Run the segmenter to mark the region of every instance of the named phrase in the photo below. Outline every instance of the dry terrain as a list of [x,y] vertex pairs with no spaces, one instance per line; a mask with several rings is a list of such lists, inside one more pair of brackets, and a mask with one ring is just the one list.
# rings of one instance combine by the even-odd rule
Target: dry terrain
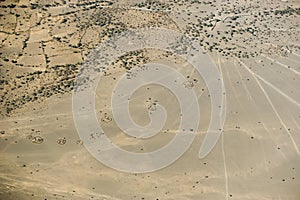
[[[84,200],[88,199],[161,200],[184,200],[189,199],[202,200],[300,200],[300,28],[300,2],[296,0],[273,1],[269,0],[256,1],[244,0],[96,0],[0,0],[0,187],[0,200],[41,200],[64,199]],[[130,101],[131,114],[136,123],[143,126],[149,123],[148,110],[155,109],[156,103],[163,105],[168,113],[168,118],[165,125],[159,134],[147,140],[127,137],[117,125],[112,114],[111,97],[115,85],[121,76],[128,73],[134,67],[151,62],[164,63],[177,70],[187,78],[188,87],[194,89],[197,95],[201,112],[199,126],[194,142],[185,154],[173,164],[155,172],[138,174],[121,172],[107,167],[93,157],[86,149],[76,130],[72,110],[72,95],[76,78],[82,65],[93,50],[113,36],[131,30],[153,27],[174,30],[198,42],[218,68],[225,85],[226,93],[226,118],[222,133],[212,152],[203,159],[198,159],[198,152],[207,131],[211,115],[210,94],[201,76],[193,70],[192,66],[172,53],[161,50],[149,49],[128,52],[115,59],[100,82],[96,94],[96,112],[98,120],[108,137],[117,145],[126,150],[139,153],[153,151],[163,146],[175,136],[180,122],[180,107],[171,91],[155,84],[150,84],[136,91]]]

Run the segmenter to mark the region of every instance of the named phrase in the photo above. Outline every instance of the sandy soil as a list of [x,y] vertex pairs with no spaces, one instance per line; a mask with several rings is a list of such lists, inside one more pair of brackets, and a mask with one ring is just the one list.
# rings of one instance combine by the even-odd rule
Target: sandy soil
[[[6,200],[47,199],[102,199],[161,199],[250,200],[260,199],[264,200],[300,200],[300,89],[299,1],[205,1],[152,1],[86,1],[0,1],[1,9],[0,44],[1,106],[0,119],[0,199]],[[135,122],[140,125],[145,125],[149,122],[148,109],[154,101],[164,106],[168,114],[168,118],[161,132],[148,140],[136,139],[125,135],[115,122],[111,110],[111,95],[115,84],[122,75],[126,74],[131,67],[151,61],[163,63],[177,70],[189,80],[197,80],[193,86],[198,98],[200,109],[200,125],[193,143],[186,153],[172,165],[152,173],[138,174],[123,173],[109,168],[98,161],[87,151],[75,128],[72,110],[72,94],[75,79],[80,67],[90,52],[109,37],[117,33],[143,27],[160,27],[178,31],[200,41],[203,48],[219,69],[225,85],[227,102],[226,109],[226,119],[222,134],[212,152],[203,159],[198,159],[199,150],[207,131],[211,115],[210,95],[202,77],[180,59],[159,51],[147,50],[134,56],[130,52],[124,57],[117,58],[114,65],[109,66],[108,75],[104,76],[97,88],[96,99],[96,111],[99,122],[112,142],[126,150],[139,153],[150,152],[163,146],[176,135],[180,121],[180,108],[172,93],[165,88],[152,84],[143,87],[136,91],[130,101],[130,111]]]

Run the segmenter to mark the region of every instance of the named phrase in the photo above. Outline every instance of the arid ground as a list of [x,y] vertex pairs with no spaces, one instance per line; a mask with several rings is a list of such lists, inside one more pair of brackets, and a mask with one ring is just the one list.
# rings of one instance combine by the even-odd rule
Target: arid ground
[[[94,0],[90,1],[76,0],[1,0],[0,5],[0,170],[0,200],[7,200],[63,200],[109,199],[136,200],[184,200],[189,199],[200,200],[300,200],[300,58],[300,2],[296,0],[273,1],[269,0],[256,1],[244,0],[159,0]],[[187,78],[186,86],[195,90],[201,111],[199,127],[193,144],[175,163],[160,170],[149,173],[125,173],[107,167],[93,157],[87,150],[77,132],[73,117],[72,100],[76,77],[91,52],[110,38],[123,32],[143,28],[161,28],[176,31],[198,42],[218,68],[226,89],[226,119],[220,138],[211,153],[203,159],[198,159],[198,153],[208,128],[211,115],[210,94],[202,77],[185,61],[168,52],[152,49],[144,49],[129,52],[116,58],[97,87],[95,108],[99,123],[112,142],[124,149],[138,153],[150,152],[163,146],[175,136],[180,122],[180,107],[172,92],[163,87],[153,84],[142,87],[134,93],[130,101],[130,111],[136,123],[143,126],[149,123],[148,111],[155,108],[157,103],[165,107],[168,117],[161,132],[148,140],[129,137],[123,133],[114,120],[110,103],[114,86],[119,78],[135,67],[150,62],[164,63],[177,70]]]

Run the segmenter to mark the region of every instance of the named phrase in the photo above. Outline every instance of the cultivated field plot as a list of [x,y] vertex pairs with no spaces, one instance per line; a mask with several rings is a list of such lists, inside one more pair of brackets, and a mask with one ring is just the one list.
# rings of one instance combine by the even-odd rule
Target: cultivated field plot
[[[0,200],[30,199],[37,200],[68,199],[80,200],[93,199],[156,200],[175,199],[232,200],[270,200],[300,200],[300,36],[300,2],[296,0],[273,1],[223,0],[87,0],[43,0],[39,1],[19,0],[0,0]],[[162,151],[168,144],[174,147],[167,153]],[[187,115],[189,120],[182,121]],[[149,33],[149,38],[142,38]]]

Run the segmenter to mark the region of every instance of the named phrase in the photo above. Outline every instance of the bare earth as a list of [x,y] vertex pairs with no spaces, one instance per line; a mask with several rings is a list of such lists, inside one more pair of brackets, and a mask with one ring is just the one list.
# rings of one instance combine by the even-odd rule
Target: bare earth
[[[224,200],[300,200],[300,194],[300,49],[299,33],[300,13],[300,1],[206,1],[196,0],[190,1],[176,0],[170,1],[128,0],[120,1],[108,0],[82,1],[78,0],[56,1],[1,0],[0,5],[0,151],[0,200],[33,199],[41,200],[64,199],[84,200],[89,199],[107,199],[184,200],[189,199]],[[148,110],[155,101],[164,106],[168,113],[168,118],[161,132],[148,140],[144,140],[128,137],[120,130],[113,118],[111,110],[111,94],[118,79],[134,66],[154,61],[166,64],[177,70],[191,81],[198,98],[200,109],[200,126],[193,144],[181,158],[171,165],[158,171],[142,174],[133,174],[120,172],[107,167],[97,160],[87,151],[75,128],[72,110],[72,93],[76,76],[82,63],[87,59],[87,55],[108,38],[122,32],[146,27],[156,27],[174,30],[198,40],[205,51],[218,67],[225,84],[227,102],[226,109],[226,120],[221,136],[212,152],[203,159],[198,159],[198,152],[207,130],[211,114],[210,96],[202,77],[194,71],[191,66],[175,56],[162,51],[150,49],[133,52],[117,58],[98,86],[96,96],[96,111],[99,122],[112,142],[126,150],[141,153],[153,151],[163,146],[171,140],[177,132],[180,121],[180,107],[171,91],[158,85],[152,84],[141,88],[135,92],[130,101],[130,111],[136,123],[143,126],[149,123]]]

